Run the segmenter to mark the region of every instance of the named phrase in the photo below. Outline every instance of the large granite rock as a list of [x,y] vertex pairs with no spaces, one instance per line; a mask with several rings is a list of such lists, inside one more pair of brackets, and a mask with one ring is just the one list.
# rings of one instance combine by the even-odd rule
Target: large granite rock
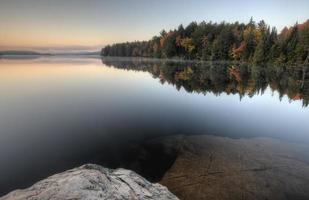
[[167,190],[167,188],[159,184],[152,184],[137,174],[129,170],[121,169],[112,170],[104,168],[100,166],[91,164],[87,164],[80,167],[57,174],[43,180],[26,189],[13,191],[0,199],[1,200],[52,200],[65,199],[76,200],[83,199],[88,200],[107,199],[111,200],[115,199],[120,200],[138,200],[142,199],[171,200],[179,199]]

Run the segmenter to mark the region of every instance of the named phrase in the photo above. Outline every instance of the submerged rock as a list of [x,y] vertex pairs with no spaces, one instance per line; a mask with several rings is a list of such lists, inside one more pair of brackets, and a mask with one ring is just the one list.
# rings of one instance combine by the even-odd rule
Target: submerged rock
[[230,138],[206,135],[196,135],[194,136],[172,136],[168,138],[162,138],[162,142],[169,144],[169,146],[177,148],[177,158],[173,165],[165,174],[160,183],[168,187],[170,191],[183,200],[207,199],[218,200],[237,200],[241,199],[260,200],[309,200],[309,146],[305,143],[297,143],[268,138],[252,138],[234,139]]
[[159,184],[152,184],[134,172],[129,170],[121,169],[112,170],[93,164],[89,164],[70,170],[54,175],[43,180],[24,190],[16,190],[1,198],[0,200],[20,200],[29,199],[33,200],[38,199],[42,200],[75,199],[73,200],[82,199],[92,200],[103,199],[107,199],[111,200],[115,199],[120,200],[127,200],[131,199],[138,200],[144,199],[169,200],[177,200],[178,198],[170,192],[169,192],[167,188]]

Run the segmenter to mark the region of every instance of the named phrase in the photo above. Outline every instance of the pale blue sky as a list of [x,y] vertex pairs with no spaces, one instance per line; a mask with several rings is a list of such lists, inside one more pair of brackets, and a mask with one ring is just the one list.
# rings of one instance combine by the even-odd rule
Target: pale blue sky
[[24,48],[37,49],[47,48],[52,49],[61,49],[84,48],[97,48],[109,43],[138,40],[147,40],[156,35],[163,29],[172,29],[177,27],[181,23],[185,25],[192,21],[202,21],[202,20],[218,22],[224,21],[231,22],[237,21],[244,22],[248,22],[251,16],[257,21],[263,19],[272,26],[276,26],[280,30],[286,25],[292,26],[296,21],[301,22],[309,19],[309,0],[259,0],[254,1],[236,0],[229,1],[225,0],[112,0],[104,0],[0,0],[0,49]]

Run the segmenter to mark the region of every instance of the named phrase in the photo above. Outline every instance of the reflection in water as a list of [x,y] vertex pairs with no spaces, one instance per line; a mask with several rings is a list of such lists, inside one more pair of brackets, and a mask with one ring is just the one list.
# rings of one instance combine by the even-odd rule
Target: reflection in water
[[161,143],[158,138],[174,135],[201,135],[205,134],[236,138],[270,137],[309,144],[308,105],[308,78],[309,69],[279,68],[268,66],[262,67],[233,64],[208,64],[178,63],[169,61],[103,58],[103,65],[100,59],[68,57],[41,57],[33,60],[0,59],[0,66],[0,195],[14,189],[25,187],[49,175],[90,162],[113,168],[121,167],[133,169],[150,180],[159,181],[178,158],[178,150],[172,141]]
[[216,95],[219,95],[223,93],[230,94],[239,94],[240,100],[245,96],[253,97],[254,95],[263,94],[268,87],[277,92],[278,90],[280,101],[285,94],[289,97],[290,101],[297,100],[302,100],[304,107],[307,107],[309,102],[309,66],[299,67],[289,67],[269,65],[262,66],[243,64],[219,63],[221,64],[203,63],[185,63],[168,61],[162,62],[159,60],[153,60],[150,62],[146,59],[114,59],[103,57],[102,60],[103,64],[117,68],[141,71],[146,71],[152,74],[154,78],[159,78],[162,84],[166,82],[175,86],[178,90],[182,88],[191,93],[194,92],[205,94],[205,95],[210,92]]

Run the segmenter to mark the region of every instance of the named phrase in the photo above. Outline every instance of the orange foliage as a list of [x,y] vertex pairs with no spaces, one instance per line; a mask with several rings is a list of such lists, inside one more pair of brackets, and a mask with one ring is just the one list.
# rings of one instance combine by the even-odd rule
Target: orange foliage
[[228,72],[230,77],[233,78],[238,82],[242,81],[241,80],[241,76],[239,70],[238,70],[234,67],[230,68],[229,68]]
[[[288,36],[291,32],[293,28],[294,27],[287,28],[289,27],[284,27],[280,34],[281,37],[285,38],[289,37]],[[309,28],[309,20],[307,20],[307,21],[301,24],[297,24],[297,28],[300,30],[304,30],[305,28]]]
[[239,59],[244,50],[245,50],[246,46],[245,42],[242,42],[238,48],[233,48],[233,58],[235,59]]
[[299,30],[302,30],[306,28],[309,28],[309,20],[307,20],[307,21],[301,24],[297,24],[299,25],[297,26]]
[[298,93],[291,99],[296,100],[300,100],[302,97],[302,95]]

